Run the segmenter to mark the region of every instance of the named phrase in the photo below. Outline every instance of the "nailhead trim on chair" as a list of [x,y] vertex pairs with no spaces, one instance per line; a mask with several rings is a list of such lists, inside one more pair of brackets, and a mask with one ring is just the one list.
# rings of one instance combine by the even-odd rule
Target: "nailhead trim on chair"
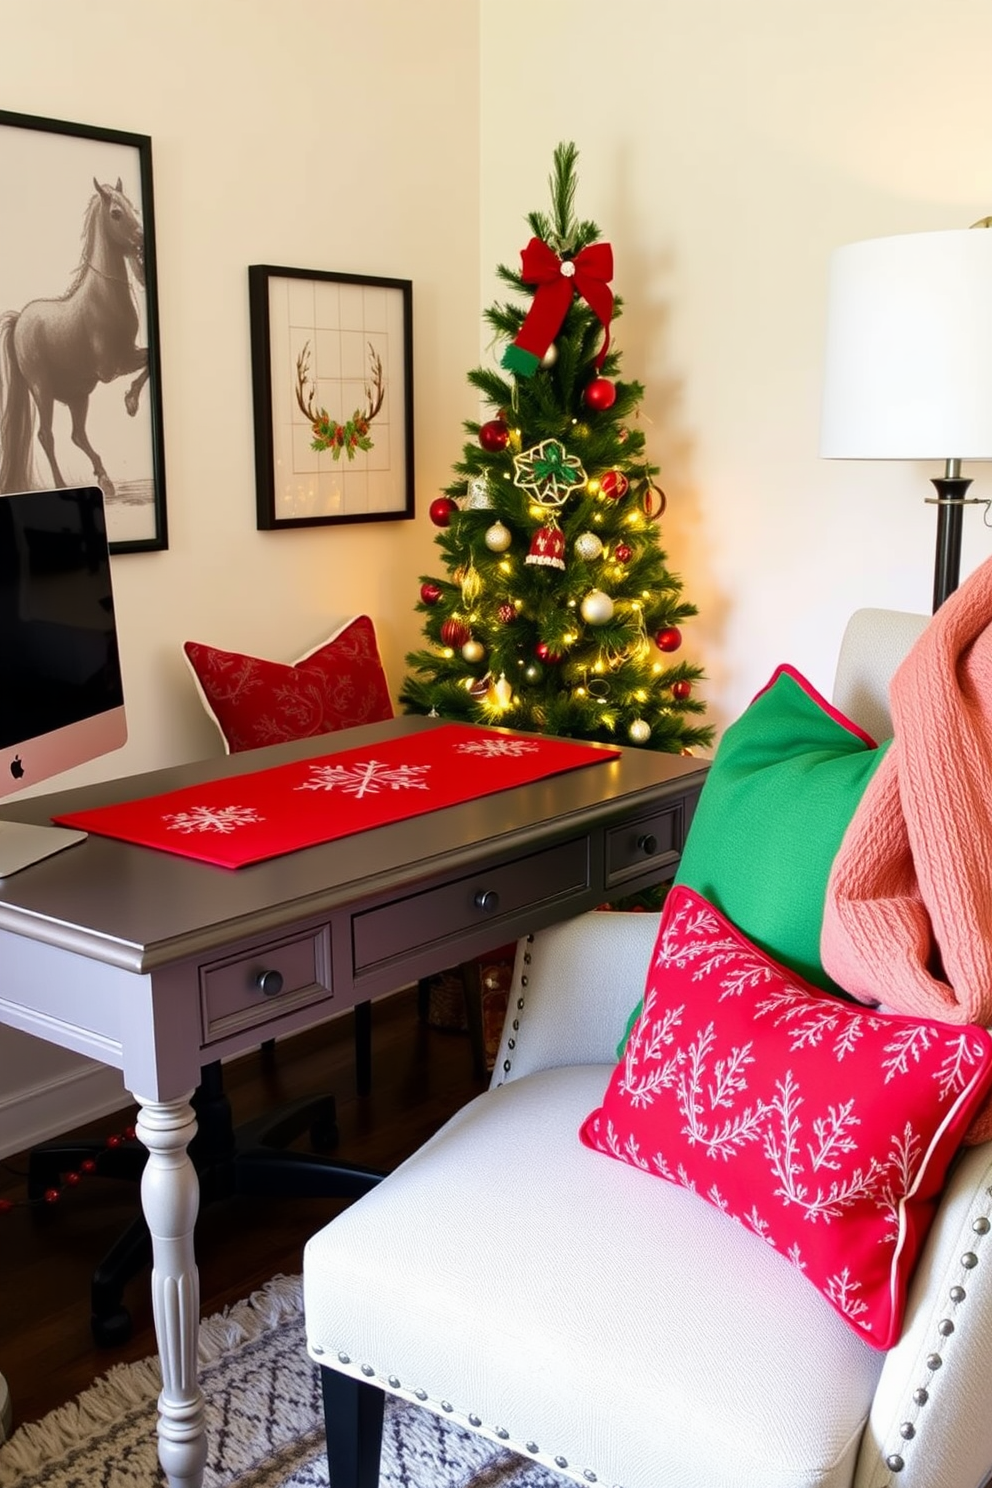
[[[430,1408],[455,1416],[459,1414],[450,1402],[443,1400],[432,1403],[427,1391],[418,1388],[404,1393],[413,1396],[419,1403],[428,1404]],[[503,1426],[489,1428],[494,1436],[501,1441],[511,1441],[511,1433]],[[339,1363],[352,1369],[356,1367],[351,1356],[344,1350],[335,1353]],[[464,1417],[470,1427],[480,1429],[483,1425],[483,1419],[473,1411]],[[370,1364],[364,1363],[357,1367],[364,1378],[371,1380],[376,1378],[376,1371]],[[391,1390],[402,1392],[403,1388],[397,1375],[385,1376],[387,1385]],[[582,1476],[589,1484],[597,1484],[600,1480],[591,1468],[582,1469]],[[309,1350],[315,1357],[322,1358],[327,1352],[323,1346],[309,1342]],[[535,1457],[539,1457],[539,1447],[535,1441],[526,1441],[524,1450]],[[553,1459],[555,1466],[563,1471],[569,1468],[568,1459],[557,1454]]]
[[[917,1387],[912,1396],[916,1411],[914,1418],[902,1422],[898,1429],[902,1444],[913,1442],[918,1436],[921,1411],[930,1399],[929,1387],[936,1372],[941,1368],[944,1361],[942,1352],[933,1351],[926,1358],[927,1376],[925,1384]],[[945,1349],[956,1329],[954,1316],[945,1316],[936,1323],[936,1331],[941,1347]],[[906,1466],[904,1451],[893,1451],[885,1457],[885,1465],[894,1476],[903,1472]],[[949,1300],[953,1313],[964,1303],[967,1295],[966,1288],[959,1282],[950,1287]],[[987,1215],[979,1215],[972,1222],[972,1232],[981,1239],[992,1231],[992,1219]],[[980,1263],[976,1250],[966,1250],[959,1261],[963,1278]],[[985,1193],[992,1200],[992,1188],[987,1188]]]
[[[502,1065],[502,1071],[504,1075],[508,1075],[512,1067],[512,1060],[504,1059]],[[517,1013],[523,1012],[525,1004],[525,998],[521,995],[517,1000],[515,1006]],[[532,953],[528,950],[523,953],[523,964],[530,965],[532,961]],[[525,989],[529,983],[527,974],[520,974],[520,986]],[[520,1020],[518,1016],[512,1020],[512,1029],[514,1033],[519,1032]],[[507,1040],[507,1049],[512,1050],[516,1048],[516,1038]],[[534,942],[534,934],[529,934],[525,938],[527,944],[531,946]]]

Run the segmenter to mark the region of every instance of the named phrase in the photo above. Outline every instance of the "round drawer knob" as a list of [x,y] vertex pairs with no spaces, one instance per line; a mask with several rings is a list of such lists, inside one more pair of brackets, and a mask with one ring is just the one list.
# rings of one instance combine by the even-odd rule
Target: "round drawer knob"
[[653,855],[657,852],[658,844],[657,837],[653,834],[648,833],[641,836],[637,839],[637,847],[647,855]]
[[499,896],[497,892],[493,890],[481,890],[476,893],[474,901],[476,908],[484,912],[489,913],[495,912],[499,906]]
[[284,985],[283,975],[277,970],[272,969],[259,972],[256,978],[256,985],[265,997],[273,997],[278,995],[282,992]]

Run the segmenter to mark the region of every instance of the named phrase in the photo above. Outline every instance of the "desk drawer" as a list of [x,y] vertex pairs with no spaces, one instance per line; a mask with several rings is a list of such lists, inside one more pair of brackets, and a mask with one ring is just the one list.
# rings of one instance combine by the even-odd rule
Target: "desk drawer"
[[442,944],[446,938],[491,922],[494,932],[493,945],[498,943],[500,921],[528,907],[536,907],[590,887],[589,843],[585,836],[492,869],[468,876],[354,916],[352,923],[354,973],[358,974],[433,943]]
[[608,832],[606,842],[606,885],[612,887],[649,869],[661,870],[678,862],[684,839],[684,802],[678,801]]
[[270,1022],[289,1012],[332,999],[330,941],[330,928],[324,925],[293,936],[263,943],[247,953],[242,949],[237,954],[200,968],[200,1006],[203,1044],[219,1041],[241,1030]]

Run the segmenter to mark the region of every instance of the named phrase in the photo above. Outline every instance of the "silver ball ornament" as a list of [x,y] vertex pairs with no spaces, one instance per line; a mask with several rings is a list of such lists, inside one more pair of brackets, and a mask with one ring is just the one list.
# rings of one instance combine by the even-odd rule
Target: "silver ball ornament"
[[512,543],[512,533],[502,522],[498,521],[485,532],[485,542],[490,551],[500,553],[506,551]]
[[574,549],[578,557],[586,561],[593,561],[601,556],[604,546],[598,535],[591,531],[587,531],[580,534],[575,540]]
[[636,744],[643,744],[647,742],[651,735],[651,729],[649,724],[644,720],[639,718],[632,721],[628,729],[628,735],[632,742]]
[[603,591],[594,589],[583,598],[580,608],[583,619],[590,625],[604,625],[612,618],[614,611],[614,603],[610,596]]
[[461,648],[461,653],[464,660],[470,663],[476,663],[482,660],[485,655],[485,648],[483,644],[474,638],[470,638]]

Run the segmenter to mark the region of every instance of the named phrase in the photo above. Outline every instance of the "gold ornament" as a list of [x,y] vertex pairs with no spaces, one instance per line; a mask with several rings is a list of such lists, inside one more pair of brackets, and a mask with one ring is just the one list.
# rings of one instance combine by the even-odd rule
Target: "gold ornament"
[[498,521],[485,532],[485,542],[490,551],[498,553],[505,552],[510,546],[512,542],[512,532],[500,521]]
[[468,607],[473,606],[482,591],[483,582],[472,560],[467,568],[462,571],[460,582],[461,591],[464,604]]
[[639,718],[633,720],[629,726],[628,731],[628,735],[632,742],[639,745],[647,742],[651,735],[651,729],[649,724],[644,720]]
[[485,655],[485,648],[483,644],[476,639],[471,638],[461,647],[461,654],[465,661],[473,664],[482,660]]
[[574,549],[578,557],[586,561],[594,561],[602,555],[604,546],[597,534],[587,531],[577,537],[574,544]]
[[593,589],[582,600],[580,608],[583,619],[590,625],[604,625],[612,618],[614,611],[614,604],[612,598],[602,590]]

